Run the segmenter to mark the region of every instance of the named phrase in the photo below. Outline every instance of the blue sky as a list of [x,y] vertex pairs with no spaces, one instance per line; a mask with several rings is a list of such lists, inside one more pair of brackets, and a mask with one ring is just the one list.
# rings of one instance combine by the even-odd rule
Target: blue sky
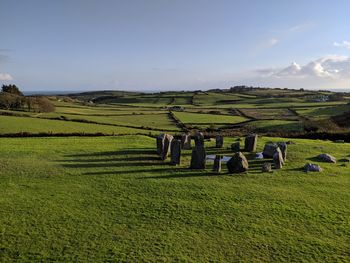
[[138,90],[174,90],[224,88],[240,84],[275,87],[329,89],[350,88],[350,1],[281,1],[167,0],[142,0],[108,1],[74,0],[48,1],[0,0],[0,83],[14,83],[24,90],[86,90],[109,89]]

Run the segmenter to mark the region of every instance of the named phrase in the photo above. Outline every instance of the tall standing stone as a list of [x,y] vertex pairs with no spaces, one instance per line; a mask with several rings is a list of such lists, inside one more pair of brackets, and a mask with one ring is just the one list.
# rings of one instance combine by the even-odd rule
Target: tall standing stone
[[161,159],[164,160],[167,158],[168,154],[170,151],[171,141],[173,140],[173,136],[168,134],[165,134],[164,137],[163,143],[163,147],[161,155]]
[[191,136],[188,134],[183,134],[181,138],[181,148],[186,150],[190,150],[191,148]]
[[257,147],[257,145],[258,135],[254,134],[253,134],[246,136],[245,141],[245,151],[248,152],[255,152]]
[[222,148],[223,146],[223,136],[219,134],[217,134],[216,137],[216,148]]
[[233,157],[226,163],[229,173],[239,173],[244,172],[248,170],[249,166],[248,162],[245,156],[240,152],[236,153],[235,153]]
[[284,142],[278,142],[277,144],[281,151],[284,163],[286,161],[287,151],[287,144]]
[[240,142],[238,141],[239,142],[235,142],[231,144],[231,150],[234,152],[240,152]]
[[221,166],[222,156],[220,155],[216,155],[214,161],[213,168],[213,172],[217,173],[218,175],[221,171]]
[[194,137],[195,142],[195,146],[204,146],[204,136],[202,132],[197,132]]
[[279,149],[281,148],[277,148],[277,149],[273,156],[273,161],[275,169],[281,169],[283,166],[284,162],[281,150]]
[[178,165],[180,164],[181,152],[181,141],[179,140],[174,139],[171,143],[171,159],[170,164],[174,165]]
[[157,154],[160,155],[162,154],[163,147],[165,134],[164,136],[164,134],[159,134],[156,138],[156,140]]
[[192,151],[191,161],[190,168],[193,169],[205,169],[206,159],[206,154],[204,146],[195,146]]

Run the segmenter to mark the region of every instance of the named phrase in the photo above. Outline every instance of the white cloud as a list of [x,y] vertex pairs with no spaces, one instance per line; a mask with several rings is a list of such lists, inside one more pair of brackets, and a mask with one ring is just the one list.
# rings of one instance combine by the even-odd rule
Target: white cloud
[[259,73],[257,74],[261,73],[261,77],[289,78],[308,78],[312,77],[319,78],[350,78],[350,58],[346,56],[332,55],[328,55],[315,60],[308,63],[302,66],[294,62],[289,66],[283,68],[271,69],[261,69],[255,72]]
[[302,88],[311,89],[350,89],[350,57],[335,55],[328,55],[301,65],[295,62],[291,63],[289,66],[276,68],[264,68],[248,72],[243,72],[239,75],[232,76],[231,78],[232,82],[248,85],[272,87]]
[[314,26],[314,23],[310,22],[304,22],[306,23],[302,23],[291,27],[286,31],[289,32],[299,32],[309,29]]
[[268,40],[267,45],[269,47],[271,47],[277,44],[279,41],[277,38],[272,38]]
[[256,55],[257,54],[267,49],[271,48],[277,44],[279,43],[279,39],[275,38],[277,37],[271,37],[273,38],[266,39],[262,41],[255,46],[255,48],[252,53]]
[[6,73],[0,73],[0,81],[9,81],[13,80],[12,76],[10,74]]
[[350,41],[345,41],[345,40],[341,42],[340,43],[336,42],[333,43],[334,46],[339,47],[344,47],[350,49]]

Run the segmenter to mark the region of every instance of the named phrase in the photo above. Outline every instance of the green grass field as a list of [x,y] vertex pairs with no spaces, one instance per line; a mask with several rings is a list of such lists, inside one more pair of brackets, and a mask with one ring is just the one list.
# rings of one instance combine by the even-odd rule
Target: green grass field
[[[284,169],[270,173],[260,173],[261,161],[250,160],[251,170],[246,174],[228,176],[225,168],[221,176],[212,175],[209,163],[206,171],[192,171],[188,169],[190,151],[185,151],[181,167],[173,167],[159,161],[155,153],[155,139],[143,136],[124,136],[120,137],[80,138],[1,138],[0,154],[0,261],[46,262],[50,261],[71,262],[95,262],[118,261],[139,262],[182,261],[203,262],[216,261],[323,262],[348,261],[350,257],[349,237],[350,233],[350,165],[340,160],[350,156],[350,144],[338,144],[326,141],[292,140],[297,144],[289,146],[287,163]],[[341,161],[336,164],[319,163],[325,171],[316,175],[302,172],[300,168],[318,154],[323,152],[331,153]],[[215,150],[213,141],[206,144],[208,153],[230,154],[227,149]],[[279,138],[259,138],[258,150],[262,149],[264,143],[270,140],[277,141],[284,140]],[[225,148],[236,139],[225,137]]]
[[328,107],[313,108],[303,109],[298,109],[297,112],[301,115],[311,118],[318,119],[323,119],[328,118],[331,116],[339,115],[345,112],[346,112],[350,111],[350,104],[346,104],[348,105],[343,105]]
[[204,123],[214,123],[212,124],[228,123],[233,124],[245,121],[247,120],[246,118],[239,116],[218,115],[212,114],[191,113],[187,112],[174,112],[175,116],[180,119],[183,123],[195,123],[199,124]]
[[258,120],[256,121],[251,122],[247,125],[252,128],[250,129],[256,130],[262,132],[271,132],[275,131],[284,132],[302,132],[304,128],[303,124],[302,123],[298,121],[282,120]]
[[6,125],[0,125],[0,133],[3,134],[19,133],[23,132],[34,133],[77,133],[95,133],[118,134],[135,134],[140,133],[147,134],[150,132],[154,134],[157,132],[148,131],[143,129],[139,129],[124,127],[118,127],[112,126],[87,123],[65,121],[23,117],[0,116],[0,122]]
[[[348,99],[325,102],[311,102],[306,98],[323,92],[304,92],[296,90],[258,89],[257,90],[233,91],[139,93],[116,91],[90,92],[66,96],[51,97],[56,107],[55,112],[43,113],[0,109],[0,116],[0,145],[0,262],[350,262],[350,148],[350,143],[336,143],[330,141],[263,137],[267,135],[292,136],[296,134],[307,135],[307,128],[332,133],[340,130],[345,136],[350,127],[330,124],[330,118],[350,111]],[[224,135],[224,147],[216,150],[214,139],[205,141],[207,154],[231,155],[230,144],[238,140],[243,144],[243,136],[250,132],[259,133],[258,151],[262,151],[265,142],[292,140],[295,144],[288,145],[287,163],[282,169],[267,173],[261,173],[261,165],[272,160],[254,160],[254,153],[246,153],[250,167],[247,173],[229,175],[224,163],[221,176],[212,173],[212,163],[208,162],[205,170],[189,170],[191,150],[182,151],[181,166],[169,166],[169,159],[163,163],[156,154],[154,135],[164,132],[179,135],[187,131],[193,134],[197,128],[215,137],[216,129]],[[306,173],[301,169],[307,162],[318,163],[323,169],[322,173]],[[328,153],[339,159],[336,164],[319,162],[314,157],[322,153]],[[68,137],[82,133],[116,136]],[[172,111],[174,117],[168,109],[173,106],[182,106],[185,111]],[[47,137],[34,138],[24,137],[32,134]],[[242,138],[228,137],[229,134],[239,134]],[[7,138],[16,135],[22,138]]]

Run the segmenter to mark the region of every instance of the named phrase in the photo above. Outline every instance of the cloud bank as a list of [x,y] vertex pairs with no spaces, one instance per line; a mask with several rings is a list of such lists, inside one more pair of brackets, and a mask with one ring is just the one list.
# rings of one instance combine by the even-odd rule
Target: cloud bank
[[0,73],[0,81],[9,81],[13,80],[12,76],[10,74],[6,73]]
[[334,42],[333,45],[337,47],[344,47],[350,49],[350,41],[343,41],[339,43],[338,42]]
[[295,88],[325,88],[329,89],[336,88],[350,88],[350,57],[339,55],[328,55],[301,65],[296,62],[291,63],[289,66],[278,68],[269,68],[254,70],[250,75],[251,81],[258,85],[261,83],[260,85],[275,86]]

